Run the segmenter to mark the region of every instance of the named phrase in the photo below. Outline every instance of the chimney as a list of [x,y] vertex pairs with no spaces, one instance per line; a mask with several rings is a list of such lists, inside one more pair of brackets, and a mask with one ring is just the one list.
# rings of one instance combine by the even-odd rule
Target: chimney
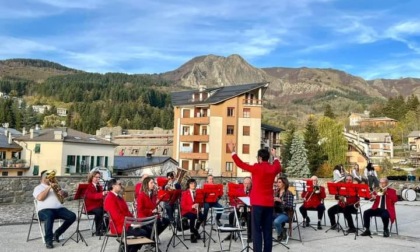
[[54,140],[62,140],[63,138],[63,131],[59,130],[58,131],[54,131]]
[[30,139],[33,139],[34,137],[34,129],[30,129]]
[[22,130],[22,135],[25,136],[27,132],[26,133],[26,128],[24,126]]
[[9,145],[12,144],[12,134],[10,133],[8,133],[8,143]]

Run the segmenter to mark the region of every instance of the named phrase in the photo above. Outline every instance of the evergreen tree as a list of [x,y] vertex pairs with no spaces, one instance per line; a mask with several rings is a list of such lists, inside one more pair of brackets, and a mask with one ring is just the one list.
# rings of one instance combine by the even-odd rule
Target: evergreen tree
[[336,117],[332,110],[332,108],[330,104],[327,104],[325,107],[324,112],[324,116],[333,119]]
[[307,157],[307,151],[305,148],[303,140],[298,134],[299,133],[295,133],[293,139],[290,152],[291,156],[291,158],[286,169],[287,174],[289,177],[308,178],[310,175],[309,165]]
[[315,174],[318,169],[322,164],[324,160],[322,149],[320,145],[320,141],[318,129],[317,129],[315,120],[313,116],[310,116],[306,125],[305,130],[306,128],[304,135],[305,146],[307,150],[307,151],[309,166],[311,174]]
[[290,160],[291,156],[290,152],[293,139],[293,136],[296,130],[296,126],[292,124],[289,130],[286,131],[286,135],[284,143],[284,148],[281,152],[282,160],[282,165],[283,167],[287,167],[288,165],[288,161]]

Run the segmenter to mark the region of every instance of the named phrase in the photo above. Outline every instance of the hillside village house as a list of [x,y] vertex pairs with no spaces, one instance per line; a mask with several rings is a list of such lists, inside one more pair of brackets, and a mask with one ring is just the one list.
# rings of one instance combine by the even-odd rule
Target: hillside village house
[[[267,148],[273,147],[278,141],[266,141],[262,133],[261,117],[262,111],[262,101],[264,93],[268,87],[268,83],[254,83],[245,85],[225,86],[205,89],[193,90],[172,93],[172,104],[174,108],[174,122],[173,159],[178,161],[181,168],[190,170],[191,175],[203,175],[210,173],[215,176],[235,176],[242,177],[250,174],[236,167],[227,148],[229,142],[236,142],[238,155],[246,162],[256,163],[256,153],[261,147],[264,139],[263,146]],[[275,139],[279,132],[272,135]],[[266,127],[265,131],[271,131]]]
[[359,122],[360,127],[373,127],[390,126],[395,126],[397,122],[397,120],[391,118],[385,117],[379,117],[375,118],[369,118],[361,119]]
[[359,126],[359,123],[362,119],[369,118],[369,111],[364,111],[364,113],[354,113],[352,112],[349,117],[349,125],[352,126]]
[[21,152],[23,148],[17,144],[13,140],[14,138],[21,135],[22,133],[14,129],[10,128],[0,127],[0,166],[1,176],[22,176],[29,168],[29,167],[25,159],[21,159]]
[[33,111],[40,114],[44,114],[46,111],[51,109],[51,106],[49,105],[32,105],[32,107]]
[[26,159],[31,166],[25,175],[39,175],[44,170],[56,170],[57,175],[72,174],[81,174],[89,172],[94,166],[100,166],[110,168],[114,165],[114,149],[116,144],[85,133],[68,128],[51,128],[38,131],[31,129],[29,134],[23,133],[22,136],[15,138],[16,143],[23,147],[22,154],[22,158]]

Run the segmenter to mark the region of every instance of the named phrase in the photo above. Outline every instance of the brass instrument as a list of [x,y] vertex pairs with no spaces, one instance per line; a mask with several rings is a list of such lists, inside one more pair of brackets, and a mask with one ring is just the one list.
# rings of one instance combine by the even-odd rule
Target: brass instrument
[[189,176],[189,172],[188,170],[177,167],[177,170],[174,182],[172,183],[178,182],[181,186],[181,188],[188,188],[187,186],[187,182],[191,177]]
[[313,188],[313,190],[315,194],[319,194],[320,192],[320,186],[316,185],[314,185]]
[[58,192],[62,191],[61,190],[61,188],[56,178],[56,173],[53,169],[52,171],[48,171],[47,174],[46,178],[49,180],[51,187],[53,190],[57,198],[60,202],[62,205],[64,202],[64,196]]
[[383,187],[381,187],[376,190],[377,196],[383,196],[388,187],[392,185],[394,183],[391,183],[386,186],[382,188]]

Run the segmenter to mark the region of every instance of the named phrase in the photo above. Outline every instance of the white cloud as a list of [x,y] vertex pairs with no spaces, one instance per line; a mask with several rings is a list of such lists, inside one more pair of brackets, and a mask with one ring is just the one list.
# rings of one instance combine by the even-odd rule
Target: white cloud
[[0,44],[0,55],[6,58],[9,57],[23,57],[39,52],[52,52],[58,50],[54,46],[50,46],[30,40],[17,38],[12,37],[0,36],[1,43]]

